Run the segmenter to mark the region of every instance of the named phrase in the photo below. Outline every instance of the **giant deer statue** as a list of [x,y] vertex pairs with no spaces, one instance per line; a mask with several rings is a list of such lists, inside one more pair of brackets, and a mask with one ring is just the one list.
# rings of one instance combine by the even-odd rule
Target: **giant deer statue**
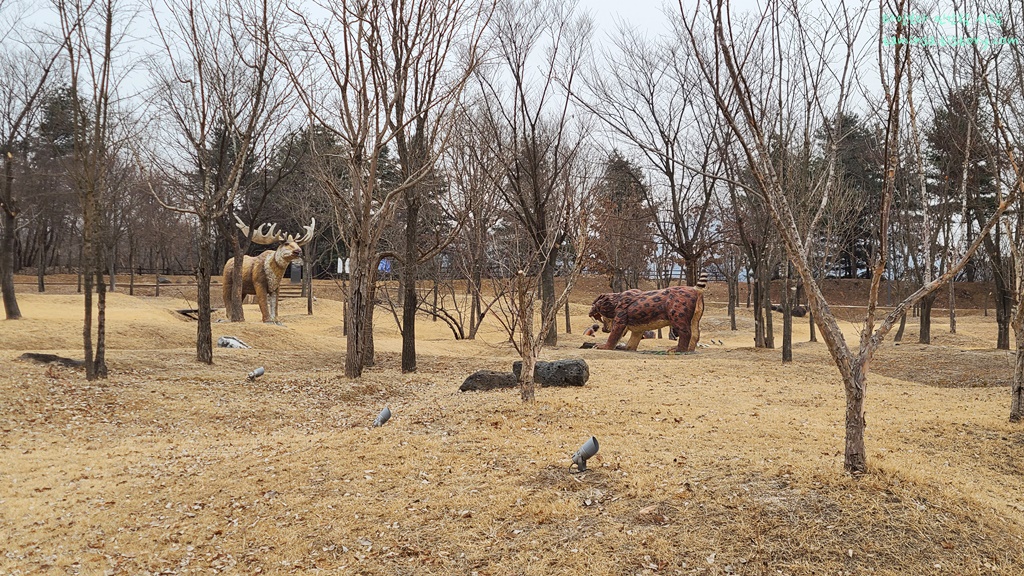
[[[276,231],[276,224],[263,224],[252,232],[252,242],[265,245],[281,243],[275,250],[267,250],[256,256],[243,256],[242,267],[242,298],[251,294],[255,295],[265,323],[276,323],[279,287],[285,271],[290,263],[302,256],[302,246],[306,245],[313,237],[315,226],[315,217],[309,225],[304,227],[306,233],[299,237]],[[230,258],[223,267],[223,291],[225,306],[230,302],[232,287],[232,271],[234,264],[234,258]],[[251,229],[236,216],[237,226],[247,238]]]

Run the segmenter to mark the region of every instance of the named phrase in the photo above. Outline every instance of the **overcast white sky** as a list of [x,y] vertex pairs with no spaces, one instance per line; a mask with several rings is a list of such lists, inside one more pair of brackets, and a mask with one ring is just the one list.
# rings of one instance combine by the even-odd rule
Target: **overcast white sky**
[[[664,9],[666,5],[673,15],[679,11],[679,0],[579,0],[579,8],[590,13],[595,22],[595,34],[593,39],[596,46],[606,42],[608,34],[614,33],[618,22],[625,21],[637,30],[649,32],[651,36],[657,36],[668,29]],[[736,12],[754,9],[757,5],[757,0],[731,0],[728,4],[732,10]],[[694,0],[683,0],[683,6],[694,4]]]
[[[609,33],[614,33],[619,22],[624,21],[638,30],[648,31],[653,35],[659,34],[667,29],[663,8],[664,4],[661,0],[580,0],[579,8],[589,13],[594,18],[595,28],[594,43],[599,44],[604,42]],[[675,13],[678,9],[678,4],[675,0],[671,0],[671,7]]]
[[[674,13],[679,10],[678,0],[579,0],[579,10],[585,11],[593,17],[595,26],[593,41],[598,46],[607,42],[608,36],[615,33],[619,22],[625,22],[642,32],[647,32],[654,37],[668,30],[664,10],[665,5]],[[15,12],[24,14],[23,10],[29,14],[29,23],[37,25],[48,21],[52,22],[53,14],[49,2],[38,0],[0,0],[0,4],[4,4],[4,12],[11,12],[5,15],[10,18],[15,16]],[[732,10],[745,10],[755,6],[757,0],[734,0],[730,3]],[[147,8],[139,16],[138,25],[143,26],[150,18]],[[693,0],[683,0],[684,7]]]

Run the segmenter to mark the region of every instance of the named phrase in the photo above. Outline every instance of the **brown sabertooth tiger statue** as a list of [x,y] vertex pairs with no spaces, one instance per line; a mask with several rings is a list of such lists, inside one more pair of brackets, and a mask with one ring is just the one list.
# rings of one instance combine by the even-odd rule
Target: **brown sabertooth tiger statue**
[[603,323],[603,331],[610,333],[607,342],[595,347],[599,349],[613,349],[627,330],[631,333],[626,349],[635,351],[645,331],[670,326],[678,335],[677,345],[669,352],[694,352],[700,337],[699,323],[704,311],[704,290],[707,284],[707,277],[703,273],[694,287],[676,286],[663,289],[643,292],[635,289],[619,293],[606,293],[598,295],[594,301],[589,317]]
[[[285,271],[291,262],[302,256],[302,246],[306,245],[313,237],[315,226],[315,217],[309,225],[304,227],[306,233],[300,237],[276,231],[276,224],[263,224],[253,231],[252,242],[265,245],[280,243],[276,250],[267,250],[256,256],[243,256],[242,267],[242,296],[255,295],[264,323],[277,323],[277,308],[279,287]],[[225,305],[230,302],[232,287],[231,271],[234,265],[234,257],[225,263],[223,270],[223,294]],[[237,226],[248,238],[250,228],[236,216]]]

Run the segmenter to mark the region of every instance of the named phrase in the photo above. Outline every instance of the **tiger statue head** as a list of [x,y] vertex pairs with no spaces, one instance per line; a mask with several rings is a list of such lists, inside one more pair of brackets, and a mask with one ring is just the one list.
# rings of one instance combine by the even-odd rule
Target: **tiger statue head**
[[595,299],[590,310],[589,317],[601,323],[603,332],[610,332],[611,325],[617,310],[624,299],[631,299],[642,292],[637,289],[632,289],[619,293],[603,293],[598,295]]

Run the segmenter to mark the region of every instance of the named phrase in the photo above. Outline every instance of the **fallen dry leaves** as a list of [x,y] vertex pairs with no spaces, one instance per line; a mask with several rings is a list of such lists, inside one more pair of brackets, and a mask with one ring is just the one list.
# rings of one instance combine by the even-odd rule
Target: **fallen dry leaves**
[[[215,323],[213,336],[236,335],[255,347],[250,350],[216,350],[213,367],[193,362],[194,325],[168,314],[175,300],[110,295],[109,381],[88,383],[77,370],[15,361],[25,350],[79,356],[81,300],[73,295],[29,295],[20,300],[26,319],[0,326],[0,574],[584,574],[1020,574],[1024,565],[1024,429],[1007,424],[1009,394],[1002,384],[1013,365],[1009,354],[994,350],[994,319],[961,314],[956,338],[942,335],[941,319],[934,320],[935,346],[885,345],[869,378],[867,440],[871,473],[855,479],[842,474],[843,398],[840,384],[822,343],[808,343],[805,323],[797,323],[796,362],[782,366],[779,351],[752,349],[749,317],[742,315],[740,332],[729,332],[724,307],[709,307],[703,335],[725,343],[685,357],[578,349],[585,337],[568,334],[542,358],[582,357],[590,364],[591,380],[584,389],[542,389],[535,404],[520,404],[517,392],[457,393],[461,380],[477,369],[508,370],[514,356],[496,328],[488,327],[477,341],[454,342],[444,325],[424,319],[418,327],[419,370],[411,375],[398,372],[400,340],[385,314],[378,317],[377,364],[358,382],[344,379],[340,304],[320,299],[315,317],[304,316],[304,302],[287,301],[282,305],[285,326],[263,326],[250,306],[246,325]],[[593,433],[602,445],[583,475],[568,474],[569,456]],[[369,425],[386,403],[394,417],[380,429]],[[586,326],[586,304],[575,303],[573,325]],[[267,374],[251,382],[244,375],[263,365]],[[668,342],[642,342],[641,351],[665,348]]]

